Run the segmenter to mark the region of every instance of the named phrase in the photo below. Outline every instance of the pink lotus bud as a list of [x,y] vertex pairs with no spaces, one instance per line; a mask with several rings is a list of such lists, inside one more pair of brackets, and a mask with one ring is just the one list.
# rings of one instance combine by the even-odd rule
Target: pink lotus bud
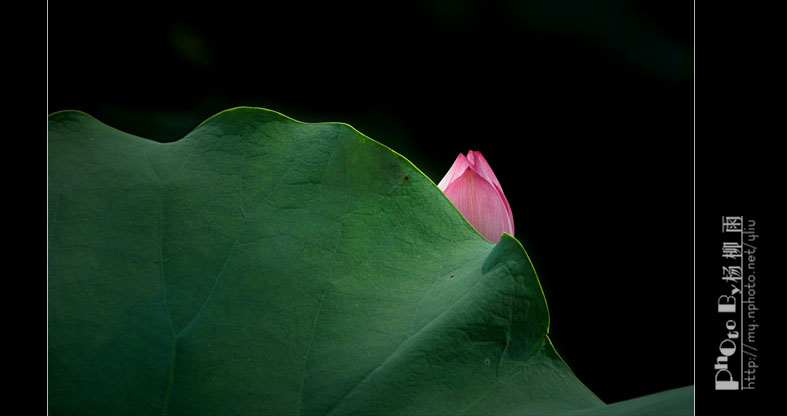
[[514,235],[514,229],[512,211],[500,185],[491,168],[480,152],[470,150],[466,157],[460,153],[456,160],[438,186],[454,204],[472,226],[483,236],[492,243],[497,243],[500,239],[503,232]]

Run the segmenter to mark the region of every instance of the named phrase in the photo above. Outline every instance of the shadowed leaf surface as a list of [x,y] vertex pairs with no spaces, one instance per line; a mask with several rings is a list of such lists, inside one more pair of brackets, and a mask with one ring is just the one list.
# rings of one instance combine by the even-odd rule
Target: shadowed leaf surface
[[[564,412],[563,416],[688,416],[694,414],[694,386],[686,386],[679,388],[673,389],[611,404],[600,408],[596,407],[581,410]],[[514,412],[510,415],[522,414],[519,412]]]

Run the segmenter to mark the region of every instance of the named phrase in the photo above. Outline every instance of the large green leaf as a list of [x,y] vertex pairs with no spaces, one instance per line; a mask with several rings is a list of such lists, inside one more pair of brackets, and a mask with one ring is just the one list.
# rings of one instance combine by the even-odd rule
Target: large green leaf
[[175,143],[162,144],[117,131],[80,112],[59,112],[49,117],[49,403],[52,414],[223,414],[328,415],[361,414],[538,414],[594,408],[604,404],[573,375],[547,338],[549,319],[546,303],[534,269],[519,241],[507,235],[495,246],[476,233],[434,183],[400,155],[341,123],[303,124],[266,109],[239,108],[218,114]]
[[[563,412],[560,416],[677,416],[692,415],[694,404],[694,386],[685,386],[685,387],[673,389],[611,404],[603,407],[594,407],[579,410]],[[513,412],[508,416],[514,416],[521,413]]]

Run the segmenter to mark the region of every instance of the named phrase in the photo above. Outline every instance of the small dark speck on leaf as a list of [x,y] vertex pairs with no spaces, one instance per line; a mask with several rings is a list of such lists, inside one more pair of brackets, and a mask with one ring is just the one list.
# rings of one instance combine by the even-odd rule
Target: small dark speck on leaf
[[450,275],[449,278],[450,279],[454,278],[454,275]]
[[405,175],[404,179],[406,182],[409,178],[408,175]]

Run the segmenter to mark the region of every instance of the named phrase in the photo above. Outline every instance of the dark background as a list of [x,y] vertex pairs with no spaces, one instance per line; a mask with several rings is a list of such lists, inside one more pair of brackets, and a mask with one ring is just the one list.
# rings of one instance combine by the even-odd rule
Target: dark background
[[551,313],[551,336],[558,351],[583,383],[608,403],[694,383],[693,264],[693,3],[688,1],[508,1],[436,0],[388,2],[233,2],[190,3],[154,2],[107,3],[50,2],[48,8],[48,111],[79,109],[118,129],[160,141],[177,140],[207,118],[224,109],[243,105],[269,108],[305,122],[343,121],[408,158],[437,183],[461,151],[480,150],[494,169],[514,211],[516,235],[527,250],[539,274]]

